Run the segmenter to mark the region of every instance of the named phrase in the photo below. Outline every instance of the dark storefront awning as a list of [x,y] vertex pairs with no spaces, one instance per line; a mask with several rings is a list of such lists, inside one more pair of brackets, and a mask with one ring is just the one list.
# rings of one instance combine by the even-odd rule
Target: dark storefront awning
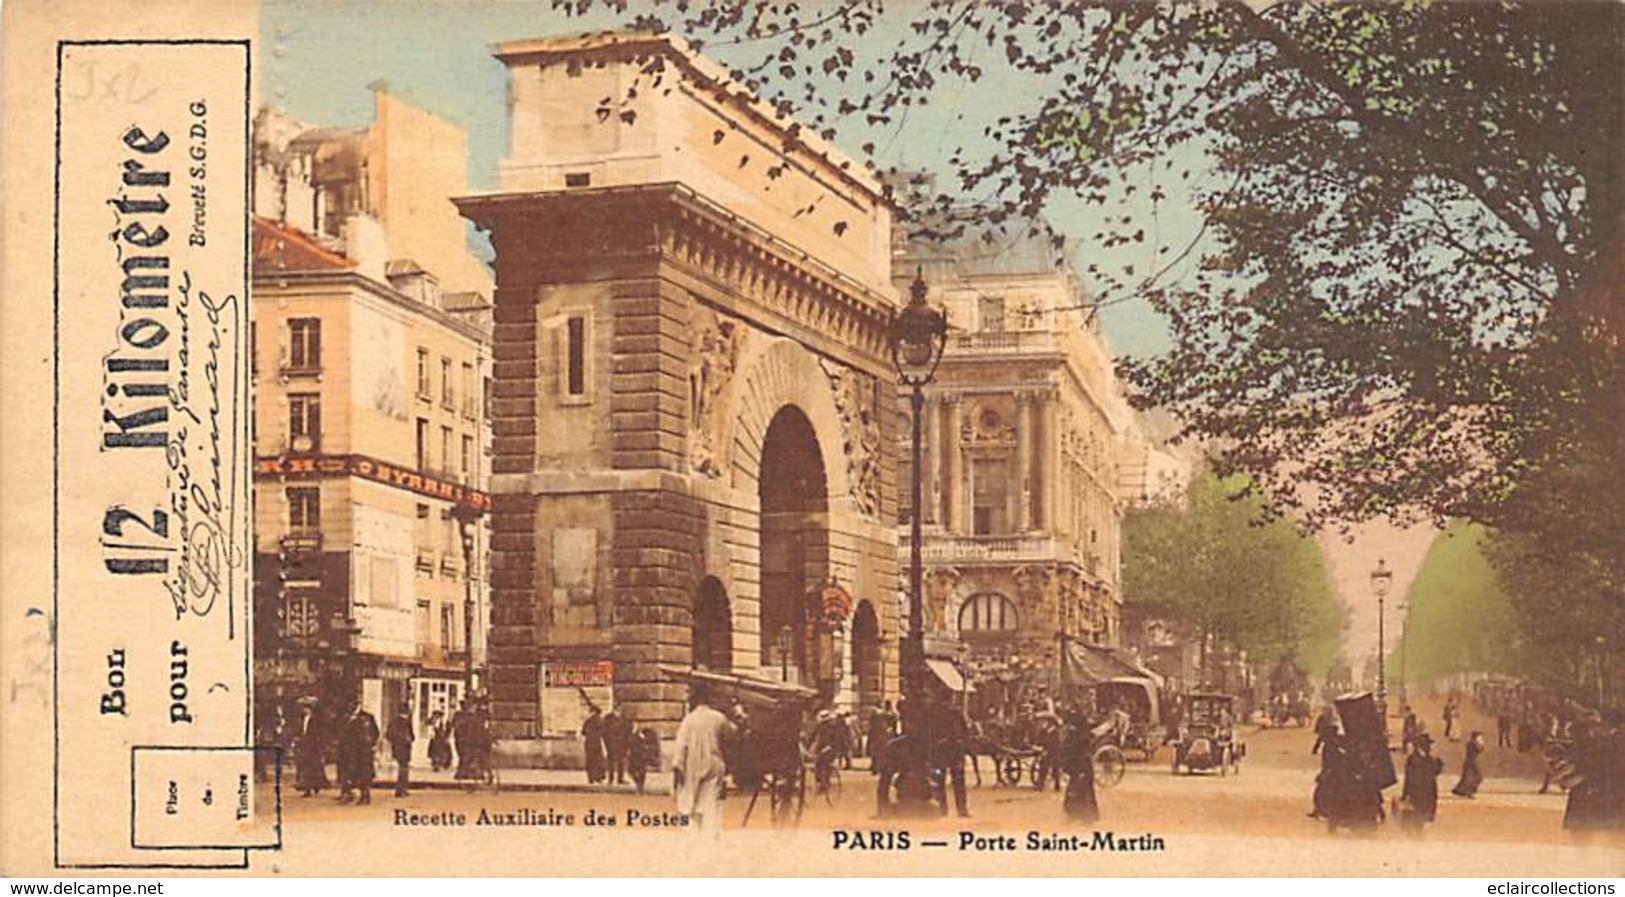
[[1112,649],[1104,648],[1073,639],[1065,639],[1062,644],[1061,657],[1061,677],[1063,685],[1071,687],[1089,687],[1115,679],[1128,678],[1150,678],[1145,671],[1137,665],[1118,657]]

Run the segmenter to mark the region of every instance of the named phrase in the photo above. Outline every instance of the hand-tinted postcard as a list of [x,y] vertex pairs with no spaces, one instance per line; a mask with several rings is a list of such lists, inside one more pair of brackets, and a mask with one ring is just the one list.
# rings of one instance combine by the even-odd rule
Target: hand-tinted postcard
[[0,871],[15,875],[293,875],[1616,876],[1625,871],[1625,88],[1625,6],[1609,3],[1038,3],[959,0],[529,0],[95,4],[20,0],[5,6],[4,463]]

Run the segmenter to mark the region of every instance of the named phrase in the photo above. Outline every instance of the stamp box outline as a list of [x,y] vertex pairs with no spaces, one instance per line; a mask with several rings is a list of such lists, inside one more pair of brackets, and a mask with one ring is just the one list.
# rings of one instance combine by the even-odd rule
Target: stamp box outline
[[[240,746],[132,745],[130,749],[130,847],[139,850],[280,850],[282,846],[282,773],[283,749],[279,746]],[[137,755],[141,753],[219,753],[247,751],[257,758],[260,753],[273,754],[273,798],[274,816],[272,826],[275,836],[274,843],[249,845],[237,844],[150,845],[137,843],[137,830],[136,823],[138,816],[137,787],[135,772]]]

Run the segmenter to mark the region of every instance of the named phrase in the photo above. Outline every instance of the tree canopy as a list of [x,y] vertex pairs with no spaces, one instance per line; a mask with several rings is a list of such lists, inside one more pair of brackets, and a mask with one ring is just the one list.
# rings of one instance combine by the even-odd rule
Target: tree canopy
[[[1242,473],[1280,509],[1316,526],[1386,515],[1464,516],[1495,522],[1526,468],[1566,456],[1545,434],[1552,420],[1594,415],[1613,385],[1530,360],[1594,350],[1598,329],[1561,324],[1603,254],[1620,249],[1625,8],[1613,3],[1462,2],[1129,4],[1096,0],[932,0],[889,12],[880,0],[655,0],[632,9],[625,0],[557,0],[556,8],[578,14],[596,6],[624,12],[633,26],[676,31],[732,63],[734,77],[820,133],[873,153],[876,136],[954,84],[971,86],[967,102],[995,109],[980,138],[953,147],[936,200],[904,210],[916,236],[951,235],[966,221],[1032,220],[1060,199],[1094,206],[1100,227],[1077,246],[1098,304],[1144,299],[1165,317],[1173,346],[1166,354],[1121,365],[1140,405],[1165,407],[1213,449],[1220,474]],[[1154,246],[1155,214],[1175,191],[1199,211],[1202,223],[1188,245]]]
[[1204,474],[1193,479],[1184,508],[1172,505],[1133,511],[1125,521],[1123,533],[1123,587],[1126,601],[1147,617],[1167,621],[1201,638],[1211,637],[1244,650],[1257,661],[1291,660],[1314,675],[1326,673],[1337,645],[1341,616],[1318,544],[1280,520],[1265,522],[1260,498],[1235,499],[1239,484]]
[[[1106,0],[929,0],[889,12],[880,0],[654,0],[634,11],[622,0],[558,0],[572,14],[596,6],[627,12],[633,26],[678,31],[731,63],[734,77],[826,137],[873,154],[878,137],[957,84],[967,104],[993,110],[977,139],[956,138],[932,197],[913,196],[902,217],[913,238],[958,237],[969,223],[1033,220],[1064,202],[1093,210],[1093,233],[1073,233],[1072,258],[1085,273],[1094,306],[1144,300],[1165,319],[1171,347],[1164,353],[1119,361],[1136,405],[1167,409],[1208,452],[1222,481],[1265,497],[1263,508],[1317,528],[1379,517],[1471,520],[1496,527],[1489,551],[1538,651],[1604,659],[1618,656],[1625,602],[1625,414],[1625,292],[1625,4],[1606,2],[1310,2],[1123,3]],[[1176,562],[1185,549],[1143,532],[1174,527],[1156,513],[1137,522],[1140,561],[1128,561],[1143,590],[1202,625],[1252,637],[1242,609],[1176,604],[1175,592],[1147,586],[1145,556]],[[1161,245],[1157,216],[1179,201],[1200,219],[1187,240]],[[1185,534],[1212,551],[1224,540],[1199,528]],[[1585,625],[1565,628],[1552,619],[1571,606]],[[1247,564],[1207,574],[1245,579]]]

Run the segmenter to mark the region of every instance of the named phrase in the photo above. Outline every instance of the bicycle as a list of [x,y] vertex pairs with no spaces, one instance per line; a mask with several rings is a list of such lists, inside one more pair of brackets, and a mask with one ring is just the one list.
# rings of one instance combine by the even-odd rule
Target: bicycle
[[827,805],[833,806],[840,794],[843,785],[833,749],[825,748],[814,759],[814,773],[815,795],[823,797]]

